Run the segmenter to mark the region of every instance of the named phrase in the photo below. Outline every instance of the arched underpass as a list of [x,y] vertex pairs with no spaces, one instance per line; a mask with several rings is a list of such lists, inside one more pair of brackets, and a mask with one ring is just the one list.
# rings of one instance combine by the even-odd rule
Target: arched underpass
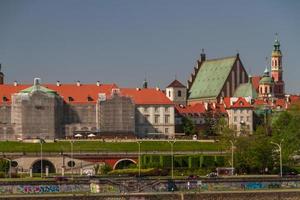
[[43,158],[42,163],[41,163],[41,160],[38,160],[33,163],[32,168],[32,172],[35,173],[41,173],[41,164],[42,164],[42,169],[43,167],[42,172],[45,173],[46,171],[47,166],[49,170],[49,173],[55,173],[56,171],[54,164],[50,161],[48,160],[44,160]]
[[117,161],[113,167],[113,169],[125,169],[129,168],[133,165],[136,165],[137,164],[135,160],[131,159],[122,159],[118,161]]

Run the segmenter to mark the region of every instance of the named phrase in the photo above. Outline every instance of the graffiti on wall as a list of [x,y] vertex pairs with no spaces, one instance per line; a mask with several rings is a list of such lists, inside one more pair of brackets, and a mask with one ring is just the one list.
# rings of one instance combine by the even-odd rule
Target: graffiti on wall
[[18,188],[19,193],[29,194],[44,193],[56,193],[60,192],[59,186],[57,185],[20,185]]
[[59,193],[59,192],[63,193],[74,192],[88,192],[91,190],[90,189],[89,185],[81,185],[83,184],[77,185],[69,185],[65,184],[63,185],[16,185],[4,186],[0,186],[0,194],[38,194],[55,193]]

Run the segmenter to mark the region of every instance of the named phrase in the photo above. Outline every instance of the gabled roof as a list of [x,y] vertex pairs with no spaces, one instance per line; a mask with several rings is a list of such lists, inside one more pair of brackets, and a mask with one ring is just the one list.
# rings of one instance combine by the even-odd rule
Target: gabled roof
[[237,98],[239,99],[229,108],[253,108],[253,106],[249,103],[247,102],[245,98],[241,97]]
[[189,91],[189,99],[193,99],[213,97],[217,97],[220,93],[220,92],[224,85],[227,78],[230,73],[235,62],[238,57],[236,56],[232,56],[234,57],[229,57],[217,59],[206,60],[202,63],[194,81]]
[[187,87],[182,84],[182,83],[175,79],[174,81],[167,86],[167,88],[173,88],[171,87],[176,88],[185,88]]
[[160,90],[158,90],[155,88],[121,88],[120,90],[122,95],[132,97],[135,103],[135,104],[152,105],[174,105],[172,101],[168,99],[164,93]]
[[239,108],[253,108],[253,106],[243,97],[235,98],[229,97],[225,97],[223,100],[223,102],[226,107],[226,109]]

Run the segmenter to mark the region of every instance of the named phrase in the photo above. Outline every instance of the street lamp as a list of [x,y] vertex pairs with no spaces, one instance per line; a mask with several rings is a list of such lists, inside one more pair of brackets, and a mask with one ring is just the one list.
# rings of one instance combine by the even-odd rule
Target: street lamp
[[138,168],[139,172],[139,178],[141,174],[141,145],[142,141],[137,141],[138,147],[138,160],[139,158],[138,162],[139,170]]
[[40,138],[40,154],[41,164],[40,162],[41,170],[40,174],[41,172],[41,178],[43,178],[43,143],[45,143],[45,141],[44,140]]
[[229,142],[231,143],[231,165],[233,171],[234,168],[234,143],[231,139]]
[[174,172],[173,174],[174,168],[174,158],[173,145],[174,145],[176,141],[174,140],[172,141],[168,141],[169,144],[170,142],[171,148],[171,177],[173,180],[174,176]]
[[282,139],[279,144],[271,141],[271,144],[273,144],[277,146],[280,154],[280,175],[282,178],[282,145],[283,139]]
[[71,148],[71,176],[73,181],[73,169],[74,165],[73,154],[73,145],[74,141],[72,140],[70,140]]

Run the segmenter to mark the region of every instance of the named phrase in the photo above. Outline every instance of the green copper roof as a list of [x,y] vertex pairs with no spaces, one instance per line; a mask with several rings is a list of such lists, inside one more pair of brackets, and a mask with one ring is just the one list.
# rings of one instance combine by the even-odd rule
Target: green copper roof
[[236,97],[251,97],[255,99],[256,99],[258,95],[251,82],[247,82],[249,83],[240,84],[238,88],[236,90],[233,96]]
[[259,82],[261,84],[272,84],[274,82],[272,78],[270,76],[266,76],[262,78]]
[[42,86],[38,85],[34,85],[30,87],[20,91],[20,93],[31,93],[35,91],[40,91],[46,93],[55,95],[57,94],[56,91],[52,90]]
[[235,55],[234,57],[230,57],[218,59],[207,60],[203,62],[190,89],[189,93],[190,91],[189,99],[205,98],[212,97],[217,97],[219,94],[229,74],[230,73],[234,63],[237,58]]

